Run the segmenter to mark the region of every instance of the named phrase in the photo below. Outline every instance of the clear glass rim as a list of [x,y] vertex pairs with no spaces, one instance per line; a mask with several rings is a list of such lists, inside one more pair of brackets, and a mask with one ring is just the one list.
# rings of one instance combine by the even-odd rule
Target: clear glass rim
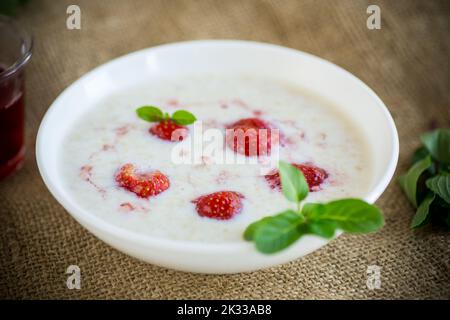
[[33,41],[33,37],[23,28],[12,18],[0,14],[0,24],[4,24],[10,26],[13,31],[15,32],[16,36],[20,38],[22,47],[21,50],[22,51],[20,57],[13,63],[5,67],[7,68],[0,73],[0,80],[9,77],[13,75],[20,70],[27,64],[30,59],[32,55]]

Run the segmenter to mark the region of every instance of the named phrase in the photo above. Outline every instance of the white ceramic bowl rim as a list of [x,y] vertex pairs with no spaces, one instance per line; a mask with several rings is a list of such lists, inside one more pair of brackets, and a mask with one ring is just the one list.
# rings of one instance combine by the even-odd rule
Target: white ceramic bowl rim
[[[245,242],[227,243],[209,243],[194,241],[186,241],[169,239],[136,233],[112,224],[90,213],[85,209],[80,209],[72,205],[55,185],[47,173],[43,155],[45,151],[45,144],[42,140],[43,133],[47,128],[56,103],[64,98],[71,86],[68,86],[53,103],[46,113],[41,123],[37,137],[36,148],[36,157],[39,170],[44,181],[51,193],[57,200],[71,215],[104,232],[115,237],[126,239],[137,244],[153,246],[170,249],[178,249],[194,252],[234,252],[244,250],[248,247],[249,243]],[[384,174],[379,178],[374,187],[364,199],[370,203],[374,203],[387,187],[394,173],[398,159],[399,149],[398,136],[394,122],[387,108],[378,96],[363,82],[346,70],[328,61],[313,55],[293,49],[272,44],[238,40],[197,40],[166,44],[137,51],[114,59],[90,71],[74,82],[72,86],[82,81],[93,73],[117,63],[122,59],[141,54],[150,50],[157,50],[161,48],[175,48],[179,46],[213,45],[239,45],[256,47],[260,50],[268,50],[281,51],[285,54],[302,55],[327,65],[346,75],[351,81],[355,82],[367,92],[377,103],[382,109],[390,130],[389,134],[393,137],[392,148],[389,152],[391,156],[388,167]]]

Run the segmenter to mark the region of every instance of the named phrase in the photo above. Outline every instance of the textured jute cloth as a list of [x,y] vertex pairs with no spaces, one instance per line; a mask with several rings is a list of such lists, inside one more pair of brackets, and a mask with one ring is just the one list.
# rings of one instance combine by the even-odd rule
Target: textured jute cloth
[[[135,50],[175,41],[212,38],[247,39],[279,44],[312,53],[338,64],[356,75],[376,91],[388,107],[396,122],[400,137],[401,152],[396,177],[407,168],[410,154],[419,144],[418,136],[432,126],[450,126],[449,81],[450,40],[449,35],[450,1],[370,1],[284,0],[274,1],[252,0],[162,0],[158,1],[110,0],[70,1],[32,0],[19,11],[18,19],[35,35],[34,55],[27,71],[27,154],[24,169],[0,183],[0,298],[189,298],[193,299],[234,298],[294,299],[393,298],[450,298],[450,233],[441,228],[429,227],[414,231],[408,227],[414,212],[394,179],[377,203],[385,213],[386,225],[380,232],[368,235],[343,235],[316,252],[285,265],[253,273],[229,275],[206,275],[178,272],[144,263],[112,249],[85,230],[53,199],[41,180],[35,161],[35,139],[39,123],[48,107],[63,89],[86,72],[111,59]],[[69,4],[78,4],[81,9],[81,30],[66,30],[66,9]],[[69,290],[66,286],[66,268],[73,263],[81,267],[81,290]],[[368,30],[366,26],[368,4],[380,5],[382,20],[381,30]],[[371,265],[381,266],[381,288],[372,290],[367,287],[367,268]]]

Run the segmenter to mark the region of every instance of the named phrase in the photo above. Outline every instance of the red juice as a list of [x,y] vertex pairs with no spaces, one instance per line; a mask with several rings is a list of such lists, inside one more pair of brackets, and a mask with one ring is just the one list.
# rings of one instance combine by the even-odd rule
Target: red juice
[[23,29],[17,21],[4,15],[0,15],[0,180],[20,168],[23,164],[25,151],[24,140],[24,118],[25,114],[24,98],[25,94],[24,79],[24,70],[30,59],[32,54],[33,41],[31,36]]
[[[25,150],[24,143],[24,86],[23,71],[11,77],[7,77],[0,81],[0,179],[1,179],[21,167],[24,159]],[[0,76],[5,69],[0,67]]]

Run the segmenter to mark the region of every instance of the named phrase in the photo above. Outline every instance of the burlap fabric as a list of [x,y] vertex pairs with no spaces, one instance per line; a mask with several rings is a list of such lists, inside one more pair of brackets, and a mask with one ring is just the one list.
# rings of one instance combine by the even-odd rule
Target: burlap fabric
[[[35,138],[39,123],[49,105],[65,87],[89,70],[115,57],[146,47],[183,40],[212,38],[247,39],[275,43],[310,52],[334,62],[358,76],[376,91],[390,109],[399,130],[401,151],[397,176],[406,169],[411,152],[418,144],[418,135],[432,125],[450,126],[449,83],[449,1],[349,1],[256,0],[148,1],[103,0],[77,1],[32,0],[19,12],[19,20],[35,34],[35,52],[28,70],[27,142],[28,152],[25,166],[20,172],[0,183],[0,297],[5,298],[207,298],[267,298],[271,299],[330,298],[450,298],[450,234],[443,229],[429,227],[415,231],[410,230],[409,224],[413,211],[396,183],[392,182],[377,203],[385,212],[386,226],[379,233],[361,236],[343,235],[323,248],[301,259],[282,266],[254,273],[218,276],[193,274],[173,271],[140,262],[113,249],[97,239],[77,224],[51,196],[41,180],[35,162]],[[78,4],[82,12],[82,30],[66,30],[66,9],[69,4]],[[382,30],[371,31],[366,28],[367,7],[371,2],[381,6]],[[65,269],[72,264],[80,265],[82,273],[82,290],[67,290]],[[381,289],[369,290],[366,284],[368,265],[381,266]]]

